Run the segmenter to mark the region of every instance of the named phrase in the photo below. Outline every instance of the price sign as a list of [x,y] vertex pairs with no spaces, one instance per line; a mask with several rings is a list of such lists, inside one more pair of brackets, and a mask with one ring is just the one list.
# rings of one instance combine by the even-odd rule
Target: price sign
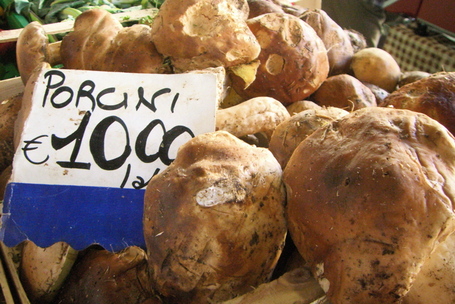
[[130,245],[143,246],[142,213],[145,188],[149,180],[169,165],[175,157],[179,146],[198,134],[214,131],[217,94],[216,75],[208,73],[200,74],[179,74],[169,75],[118,73],[74,70],[44,69],[33,84],[31,101],[23,100],[31,104],[24,116],[20,139],[13,163],[13,173],[5,193],[1,235],[6,246],[13,246],[26,239],[31,240],[43,248],[59,241],[66,241],[76,249],[82,249],[94,243],[100,244],[107,249],[118,250]]

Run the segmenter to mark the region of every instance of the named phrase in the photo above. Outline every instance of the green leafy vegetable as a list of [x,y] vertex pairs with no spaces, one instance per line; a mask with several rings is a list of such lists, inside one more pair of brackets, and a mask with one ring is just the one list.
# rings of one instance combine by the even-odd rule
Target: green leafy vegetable
[[[59,22],[68,19],[73,20],[81,13],[86,10],[95,8],[104,9],[112,13],[124,12],[149,8],[159,8],[165,0],[0,0],[0,5],[5,7],[6,14],[11,14],[21,15],[29,22],[38,21],[44,24]],[[24,27],[26,24],[19,25],[16,26]],[[1,5],[3,1],[6,5]]]

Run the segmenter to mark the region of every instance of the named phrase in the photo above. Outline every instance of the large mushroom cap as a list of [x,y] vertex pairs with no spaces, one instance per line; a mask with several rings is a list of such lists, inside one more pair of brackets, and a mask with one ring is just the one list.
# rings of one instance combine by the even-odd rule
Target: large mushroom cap
[[289,14],[269,13],[258,16],[247,21],[249,27],[260,43],[261,49],[258,59],[259,63],[255,78],[250,84],[234,70],[231,76],[234,88],[239,95],[247,99],[262,96],[272,97],[287,105],[306,98],[314,92],[328,76],[329,68],[329,63],[325,46],[312,27],[297,17]]
[[455,175],[455,139],[441,124],[425,115],[416,112],[387,108],[373,107],[358,110],[314,132],[297,147],[284,170],[284,179],[288,194],[287,213],[290,233],[304,259],[309,262],[333,304],[344,303],[398,303],[411,287],[420,268],[437,244],[454,231]]
[[250,62],[258,57],[260,46],[246,24],[249,8],[246,0],[228,0],[214,1],[204,0],[200,1],[192,0],[168,0],[163,3],[152,25],[152,37],[158,51],[165,56],[170,57],[172,63],[177,71],[186,71],[220,66],[229,67]]
[[338,107],[348,111],[353,111],[361,108],[368,107],[377,106],[376,98],[371,89],[369,88],[356,78],[348,74],[338,74],[327,78],[310,98],[319,105],[324,106],[329,106]]
[[351,42],[351,40],[347,32],[332,19],[330,17],[324,10],[318,9],[309,9],[302,14],[300,18],[311,26],[322,40],[327,50],[330,68],[329,75],[333,76],[334,75],[350,72],[350,65],[354,52]]
[[410,83],[403,86],[385,97],[381,106],[389,106],[400,109],[406,109],[423,113],[436,120],[447,128],[451,132],[455,135],[455,72],[439,72]]
[[287,229],[284,216],[285,194],[280,166],[269,150],[249,145],[224,130],[197,136],[181,146],[173,163],[164,171],[153,178],[146,188],[144,204],[144,232],[148,253],[148,261],[153,283],[158,291],[174,303],[218,303],[248,291],[269,279],[283,248]]

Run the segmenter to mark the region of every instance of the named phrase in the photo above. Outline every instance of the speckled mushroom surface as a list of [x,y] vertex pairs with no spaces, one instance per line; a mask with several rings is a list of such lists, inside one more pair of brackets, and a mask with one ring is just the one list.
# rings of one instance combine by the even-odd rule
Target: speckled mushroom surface
[[284,171],[284,179],[287,190],[287,214],[291,236],[303,257],[312,267],[314,275],[318,278],[333,304],[346,303],[399,303],[409,290],[422,265],[438,243],[454,231],[455,173],[455,139],[441,124],[425,115],[407,110],[373,107],[358,110],[315,131],[298,146],[292,155]]
[[284,214],[285,192],[282,180],[282,169],[268,149],[251,146],[225,131],[217,131],[197,136],[189,141],[180,148],[175,160],[167,169],[153,178],[147,185],[144,202],[144,232],[148,255],[149,268],[154,288],[173,303],[209,303],[224,301],[246,292],[268,280],[282,251],[287,230]]

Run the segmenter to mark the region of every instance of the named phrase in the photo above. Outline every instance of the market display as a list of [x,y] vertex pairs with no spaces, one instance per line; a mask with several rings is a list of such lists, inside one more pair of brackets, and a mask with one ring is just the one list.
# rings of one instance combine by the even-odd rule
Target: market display
[[[392,56],[381,48],[367,48],[361,34],[339,27],[324,11],[289,6],[274,0],[165,0],[149,24],[123,25],[107,11],[97,8],[78,13],[73,30],[56,43],[51,43],[41,24],[33,21],[23,29],[17,43],[18,68],[24,84],[35,80],[37,71],[50,65],[65,69],[166,74],[195,73],[216,73],[221,94],[217,98],[216,131],[195,136],[181,145],[173,162],[147,182],[144,199],[143,230],[146,248],[130,246],[118,253],[95,245],[75,252],[68,244],[60,243],[47,251],[29,242],[21,245],[21,263],[18,270],[32,303],[55,304],[77,303],[192,304],[225,303],[337,304],[360,303],[449,304],[455,302],[455,211],[455,73],[442,71],[434,74],[418,71],[403,71]],[[0,139],[1,191],[5,187],[26,110],[19,112],[23,94],[0,103]],[[27,91],[25,99],[34,93]]]

